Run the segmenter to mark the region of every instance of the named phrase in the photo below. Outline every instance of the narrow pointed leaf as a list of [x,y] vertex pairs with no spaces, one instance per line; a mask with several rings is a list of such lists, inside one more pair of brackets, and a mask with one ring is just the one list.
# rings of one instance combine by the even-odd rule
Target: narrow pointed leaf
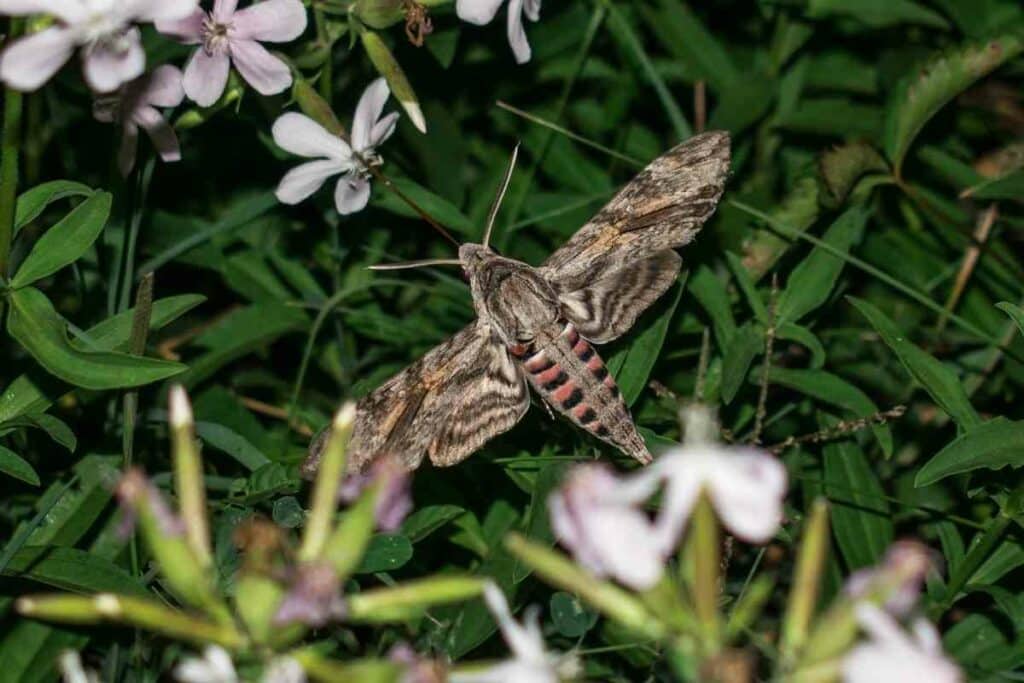
[[111,194],[104,192],[96,192],[79,205],[63,219],[43,234],[22,263],[12,279],[11,286],[15,289],[29,285],[38,280],[54,273],[78,259],[87,251],[100,234],[109,215],[112,199]]

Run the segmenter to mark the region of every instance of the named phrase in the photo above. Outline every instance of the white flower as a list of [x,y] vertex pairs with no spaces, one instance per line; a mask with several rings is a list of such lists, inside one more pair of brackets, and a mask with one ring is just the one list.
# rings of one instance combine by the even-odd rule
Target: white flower
[[920,619],[914,622],[912,629],[912,637],[901,629],[899,624],[887,613],[878,607],[869,603],[861,603],[856,608],[857,621],[868,638],[867,642],[857,645],[847,654],[842,663],[843,680],[847,683],[903,683],[909,681],[926,681],[930,683],[958,683],[963,680],[960,669],[943,654],[940,637],[934,626],[926,620]]
[[[521,64],[529,61],[531,57],[531,49],[526,36],[522,21],[522,14],[526,15],[528,19],[535,22],[539,20],[541,0],[509,0],[508,6],[507,25],[508,39],[517,62]],[[457,0],[456,9],[458,17],[464,21],[479,25],[484,25],[488,23],[495,17],[502,0]]]
[[305,672],[299,662],[290,657],[279,657],[271,662],[269,666],[265,669],[260,683],[306,683],[307,679]]
[[12,88],[27,91],[38,89],[68,61],[76,47],[81,47],[85,80],[96,92],[112,92],[122,84],[140,76],[145,69],[145,56],[140,40],[140,32],[134,23],[177,19],[187,16],[197,7],[198,0],[0,0],[0,14],[19,15],[43,13],[53,15],[57,21],[55,25],[16,41],[0,55],[0,78]]
[[314,193],[332,176],[342,174],[335,189],[335,204],[340,214],[350,214],[362,210],[367,204],[370,192],[369,169],[383,162],[375,149],[394,132],[398,116],[397,111],[380,118],[384,105],[391,93],[384,78],[378,78],[364,91],[357,105],[352,125],[350,143],[332,134],[310,118],[299,113],[287,113],[278,118],[273,125],[273,137],[279,147],[297,155],[317,159],[298,166],[287,173],[278,185],[276,195],[283,204],[297,204]]
[[223,648],[215,645],[205,647],[202,658],[192,657],[187,659],[178,664],[174,671],[175,679],[181,683],[238,683],[238,678],[230,656]]
[[522,625],[516,622],[511,615],[505,596],[495,584],[489,582],[484,589],[485,601],[496,620],[503,637],[513,654],[513,659],[502,662],[482,671],[468,672],[453,672],[449,677],[449,683],[557,683],[561,679],[578,675],[575,658],[566,658],[546,651],[540,628],[538,612],[534,609],[529,610]]
[[577,562],[599,577],[611,576],[629,587],[640,590],[648,589],[660,580],[667,555],[652,523],[638,506],[652,494],[657,482],[652,479],[619,480],[605,465],[589,464],[576,467],[570,472],[564,485],[549,498],[549,506],[553,530],[558,538],[572,553]]
[[79,653],[73,650],[65,650],[58,656],[58,667],[61,673],[62,683],[99,683],[99,675],[93,670],[87,670],[83,667]]
[[176,36],[186,43],[201,45],[193,53],[185,70],[184,89],[188,97],[204,107],[213,105],[225,90],[232,61],[243,78],[260,94],[269,95],[281,92],[292,84],[292,76],[287,64],[267,51],[260,42],[288,42],[303,34],[307,24],[306,10],[300,0],[264,0],[237,11],[237,0],[215,0],[212,11],[208,12],[198,8],[184,19],[157,22],[158,31]]
[[917,604],[926,575],[934,567],[927,547],[916,541],[910,540],[902,540],[894,543],[889,547],[883,560],[878,566],[864,568],[852,573],[847,579],[843,590],[851,599],[858,599],[872,595],[882,600],[882,605],[887,612],[898,617],[905,617]]
[[99,97],[94,101],[93,115],[98,121],[121,124],[122,138],[118,161],[120,171],[126,176],[135,165],[139,127],[146,131],[159,155],[166,162],[175,162],[181,159],[179,143],[173,128],[155,107],[175,107],[183,101],[182,74],[178,68],[170,65],[163,65],[151,72],[125,85],[116,93]]

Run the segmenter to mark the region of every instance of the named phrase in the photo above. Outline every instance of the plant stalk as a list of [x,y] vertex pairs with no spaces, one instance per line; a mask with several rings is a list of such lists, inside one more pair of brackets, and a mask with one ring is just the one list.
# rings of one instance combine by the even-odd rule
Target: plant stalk
[[[0,279],[6,279],[8,275],[12,242],[13,241],[18,179],[18,171],[21,136],[23,104],[23,94],[7,87],[4,92],[4,109],[2,135],[0,139]],[[9,39],[21,33],[23,24],[20,19],[12,18],[10,22]]]

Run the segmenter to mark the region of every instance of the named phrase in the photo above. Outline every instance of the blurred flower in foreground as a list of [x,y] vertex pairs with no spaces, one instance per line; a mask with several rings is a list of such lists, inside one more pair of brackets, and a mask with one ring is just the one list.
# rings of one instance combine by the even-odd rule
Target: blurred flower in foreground
[[61,673],[63,683],[99,683],[99,678],[97,673],[92,670],[87,670],[83,667],[79,653],[73,650],[65,650],[58,656],[58,667]]
[[376,524],[379,529],[386,532],[392,532],[397,530],[413,507],[411,495],[411,474],[395,457],[379,457],[366,473],[351,473],[345,477],[339,490],[339,497],[342,502],[352,503],[357,500],[368,485],[375,484],[381,487],[376,499],[374,514]]
[[927,681],[931,683],[957,683],[963,680],[957,665],[943,655],[940,637],[934,626],[925,619],[917,619],[912,626],[912,635],[906,633],[890,615],[875,605],[865,602],[856,606],[856,620],[869,640],[852,649],[842,662],[843,680],[849,683],[902,683],[906,681]]
[[160,532],[169,537],[179,537],[185,534],[185,525],[181,518],[172,511],[159,491],[148,479],[140,468],[136,467],[126,471],[115,488],[115,494],[122,512],[122,525],[119,531],[124,537],[130,536],[134,531],[141,507],[145,506],[159,526]]
[[291,85],[292,78],[289,66],[262,47],[261,42],[289,42],[303,34],[307,24],[306,10],[300,0],[264,0],[237,11],[237,0],[215,0],[212,11],[208,12],[198,8],[185,18],[156,22],[157,29],[163,33],[175,36],[187,44],[199,45],[192,55],[185,70],[184,89],[187,96],[201,106],[208,107],[218,101],[226,86],[232,62],[243,78],[260,94],[269,95],[281,92]]
[[869,596],[873,593],[881,592],[884,598],[882,605],[886,611],[898,617],[904,617],[913,609],[917,602],[927,573],[932,567],[932,561],[927,548],[919,542],[907,540],[897,542],[890,546],[882,563],[878,566],[858,570],[849,576],[844,587],[844,592],[852,598],[857,599]]
[[198,0],[0,0],[0,13],[15,15],[43,13],[53,15],[58,23],[39,32],[17,40],[0,55],[0,78],[12,88],[29,91],[39,88],[67,62],[76,47],[81,47],[85,81],[96,92],[110,92],[142,74],[145,68],[145,55],[140,40],[140,30],[132,23],[179,19],[188,15],[197,7]]
[[282,600],[274,616],[274,624],[281,625],[297,622],[316,627],[322,626],[330,621],[344,616],[345,606],[339,590],[340,586],[337,574],[329,563],[310,563],[297,568],[289,590]]
[[188,658],[178,664],[174,671],[175,679],[181,683],[237,683],[238,679],[229,653],[221,647],[214,645],[205,647],[202,657],[194,657]]
[[435,660],[420,657],[417,653],[408,643],[398,642],[388,651],[387,660],[402,665],[405,669],[399,683],[442,683],[447,680],[446,668],[442,663]]
[[598,577],[610,576],[635,589],[647,589],[657,583],[662,576],[666,550],[659,545],[653,525],[639,506],[653,492],[649,486],[631,486],[615,476],[608,466],[596,464],[577,466],[570,472],[564,485],[550,497],[549,504],[553,529],[561,542],[570,549],[578,562]]
[[288,172],[280,182],[276,191],[277,198],[284,204],[297,204],[314,193],[332,176],[342,174],[335,189],[335,204],[340,214],[350,214],[362,210],[367,204],[370,193],[370,168],[383,163],[375,148],[392,136],[399,115],[395,111],[381,118],[383,106],[391,93],[384,78],[378,78],[364,91],[357,105],[352,125],[350,142],[330,133],[312,119],[300,113],[287,113],[278,118],[273,125],[273,136],[276,144],[283,149],[297,155],[317,159],[300,165]]
[[484,670],[475,672],[453,672],[449,678],[449,683],[556,683],[561,680],[575,678],[580,673],[577,658],[547,652],[540,628],[539,615],[536,608],[530,608],[524,618],[524,625],[514,620],[503,592],[494,583],[488,583],[484,589],[484,597],[489,609],[496,620],[503,637],[512,652],[514,659],[502,662]]
[[[526,36],[522,21],[523,13],[530,20],[535,22],[539,20],[541,0],[509,0],[508,6],[507,25],[508,38],[517,62],[521,64],[529,61],[531,57],[531,49]],[[456,5],[457,16],[464,21],[483,26],[493,20],[503,0],[457,0]]]
[[184,99],[181,71],[173,66],[165,65],[123,86],[119,92],[98,97],[94,102],[93,111],[94,117],[101,122],[118,123],[122,128],[122,137],[118,160],[118,168],[126,177],[136,163],[138,132],[140,127],[146,131],[161,159],[167,162],[179,161],[181,157],[179,143],[173,128],[155,107],[175,107]]

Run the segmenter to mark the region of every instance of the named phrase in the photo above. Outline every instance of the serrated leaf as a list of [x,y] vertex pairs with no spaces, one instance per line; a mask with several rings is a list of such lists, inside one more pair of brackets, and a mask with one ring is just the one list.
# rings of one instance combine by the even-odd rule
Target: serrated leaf
[[866,301],[848,297],[849,301],[866,317],[888,346],[892,349],[908,372],[929,394],[939,407],[951,417],[965,430],[969,430],[981,424],[981,419],[971,404],[962,384],[953,372],[934,357],[907,340],[905,334],[879,309]]
[[24,192],[17,199],[14,231],[15,235],[26,225],[37,218],[46,208],[50,204],[64,198],[79,196],[88,196],[94,193],[93,189],[81,183],[67,180],[56,180],[43,183]]
[[926,486],[953,475],[984,468],[994,470],[1009,466],[1015,468],[1024,466],[1024,421],[1010,421],[1002,417],[997,418],[975,427],[952,441],[921,467],[915,478],[915,487]]
[[895,174],[899,177],[906,153],[915,138],[925,125],[944,105],[975,82],[1024,50],[1024,40],[1015,34],[1007,34],[983,43],[964,47],[945,55],[934,58],[908,75],[894,93],[887,109],[884,139],[885,151],[895,170]]
[[19,267],[10,284],[13,289],[21,288],[56,272],[81,257],[99,236],[108,218],[113,197],[108,192],[95,192],[80,204],[59,222],[48,230],[38,239],[29,253]]
[[25,460],[12,451],[0,445],[0,471],[10,476],[37,487],[40,482],[38,475],[30,464]]
[[74,385],[96,390],[139,386],[171,377],[184,371],[187,367],[178,363],[112,352],[82,352],[70,344],[65,331],[65,323],[42,292],[34,288],[29,287],[13,291],[9,297],[10,309],[7,327],[9,333],[50,373]]

